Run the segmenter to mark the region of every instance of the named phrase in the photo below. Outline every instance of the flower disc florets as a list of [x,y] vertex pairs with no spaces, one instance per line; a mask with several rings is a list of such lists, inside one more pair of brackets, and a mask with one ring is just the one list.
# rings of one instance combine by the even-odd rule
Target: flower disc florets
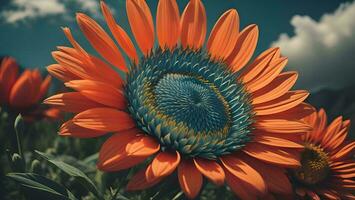
[[236,81],[238,74],[232,73],[224,63],[212,60],[205,51],[183,50],[177,47],[174,51],[157,49],[147,57],[141,60],[139,66],[133,66],[127,77],[127,83],[125,87],[125,94],[128,101],[128,110],[136,122],[138,127],[146,133],[158,139],[163,149],[170,149],[179,151],[183,155],[189,157],[201,157],[213,160],[219,156],[231,153],[243,147],[250,139],[251,127],[253,114],[248,94],[241,83]]

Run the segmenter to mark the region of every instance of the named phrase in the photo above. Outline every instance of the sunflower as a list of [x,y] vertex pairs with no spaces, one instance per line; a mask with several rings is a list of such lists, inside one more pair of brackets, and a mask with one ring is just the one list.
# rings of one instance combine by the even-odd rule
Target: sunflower
[[[177,170],[180,187],[189,199],[198,195],[203,183],[203,176],[217,185],[227,184],[242,199],[252,199],[263,196],[267,190],[283,193],[288,193],[292,189],[283,168],[300,166],[298,155],[303,146],[298,143],[300,133],[304,133],[311,128],[300,119],[312,111],[311,107],[303,102],[308,95],[307,91],[300,90],[290,91],[297,78],[297,72],[282,72],[287,62],[287,58],[281,56],[279,48],[271,48],[262,53],[254,61],[249,62],[256,47],[258,35],[258,26],[250,25],[239,32],[239,18],[236,9],[227,10],[216,22],[205,45],[207,19],[204,7],[200,0],[190,0],[180,17],[176,0],[160,0],[157,9],[155,31],[150,9],[144,0],[126,0],[126,9],[131,30],[142,55],[136,49],[134,44],[124,29],[118,25],[106,4],[101,1],[101,8],[108,27],[115,41],[104,30],[99,24],[85,14],[78,13],[76,18],[80,28],[89,42],[102,58],[89,54],[73,37],[69,28],[63,28],[65,34],[73,47],[58,47],[52,54],[57,63],[48,67],[48,71],[75,91],[49,97],[45,102],[65,111],[75,113],[74,117],[62,125],[59,135],[85,138],[101,136],[108,133],[113,134],[103,145],[100,151],[97,165],[100,170],[109,172],[123,170],[151,160],[144,168],[131,178],[127,190],[140,190],[154,185]],[[125,62],[126,55],[130,62]],[[155,45],[156,35],[158,45]]]
[[32,70],[27,69],[19,76],[19,67],[17,63],[14,58],[8,57],[4,57],[1,62],[0,67],[0,104],[1,108],[9,112],[15,116],[20,113],[28,120],[33,120],[33,119],[46,117],[47,118],[55,118],[59,117],[59,110],[55,109],[44,109],[39,106],[40,101],[42,101],[50,85],[51,79],[52,78],[48,75],[43,81],[40,73],[38,69]]
[[312,199],[316,200],[321,199],[355,199],[354,193],[355,181],[355,163],[352,157],[355,146],[355,141],[349,142],[346,139],[350,124],[350,120],[343,121],[342,117],[337,118],[327,127],[327,117],[325,112],[322,108],[319,112],[315,112],[311,115],[305,118],[305,121],[313,127],[313,130],[306,133],[303,138],[304,146],[304,151],[301,152],[301,167],[292,171],[291,175],[294,180],[295,189],[297,194],[303,198],[307,196]]

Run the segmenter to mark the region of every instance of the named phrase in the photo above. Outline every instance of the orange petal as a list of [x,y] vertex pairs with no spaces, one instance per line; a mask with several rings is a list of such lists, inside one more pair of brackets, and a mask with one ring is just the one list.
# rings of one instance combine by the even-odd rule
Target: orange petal
[[201,189],[203,181],[202,175],[197,169],[193,161],[191,160],[182,161],[178,168],[178,177],[180,185],[180,186],[186,196],[191,199],[195,198],[199,193]]
[[123,81],[119,74],[113,69],[107,63],[96,57],[92,55],[85,52],[85,54],[80,52],[75,49],[68,47],[58,47],[60,53],[56,52],[53,54],[55,59],[61,64],[65,67],[71,72],[80,77],[84,79],[95,80],[107,83],[112,85],[116,87],[122,87]]
[[138,137],[142,137],[141,132],[137,129],[130,129],[128,130],[116,133],[107,140],[102,146],[99,155],[98,163],[97,165],[99,170],[106,171],[117,171],[129,168],[140,163],[144,161],[148,156],[129,156],[126,150],[127,145]]
[[237,72],[247,64],[254,53],[257,44],[259,31],[258,32],[258,27],[255,25],[250,25],[247,27],[239,34],[238,39],[234,47],[232,52],[228,57],[226,60],[233,72]]
[[44,118],[52,120],[56,120],[64,118],[62,116],[62,115],[61,111],[59,109],[53,108],[49,108],[45,110],[42,113],[42,114],[44,117]]
[[155,153],[160,150],[160,145],[153,137],[149,136],[140,136],[142,137],[138,137],[128,143],[125,149],[128,155],[131,156],[137,156],[135,157],[142,156],[149,156]]
[[70,92],[66,93],[63,93],[52,96],[44,100],[44,103],[52,106],[61,110],[68,112],[72,112],[76,113],[84,111],[88,109],[99,107],[103,107],[101,106],[103,105],[90,100],[78,92]]
[[240,79],[243,83],[247,83],[255,79],[269,64],[274,56],[274,55],[277,50],[277,48],[271,48],[269,49],[268,49],[262,53],[249,65],[243,70],[241,74]]
[[146,0],[127,0],[126,3],[126,7],[128,18],[132,32],[140,48],[144,55],[149,55],[154,45],[154,29],[152,17],[150,10],[148,6],[145,1]]
[[177,44],[180,34],[180,18],[178,6],[176,2],[176,0],[159,0],[158,7],[157,6],[156,25],[156,30],[159,44],[162,49],[168,48],[172,50]]
[[337,134],[340,130],[342,127],[342,125],[343,119],[341,115],[334,120],[332,122],[327,128],[325,132],[324,134],[323,132],[322,143],[325,146],[329,146],[329,141],[334,138],[335,134]]
[[223,14],[216,23],[211,32],[207,44],[207,48],[212,57],[218,59],[224,59],[228,57],[232,52],[234,48],[238,38],[239,30],[239,17],[237,11],[234,9],[230,9]]
[[267,185],[269,192],[271,192],[279,194],[291,194],[292,192],[292,187],[290,182],[286,174],[286,170],[279,167],[273,166],[257,160],[249,156],[245,155],[241,155],[244,161],[250,165],[252,167],[258,172],[259,172],[262,177]]
[[250,93],[258,90],[264,87],[273,81],[280,73],[286,65],[288,61],[288,59],[286,58],[280,58],[278,59],[270,62],[263,72],[258,75],[255,79],[251,81],[246,84],[247,89]]
[[116,22],[113,16],[108,7],[104,1],[101,1],[101,9],[104,16],[107,24],[111,32],[116,40],[120,46],[125,52],[129,57],[131,60],[138,61],[138,54],[137,56],[136,50],[131,40],[128,35]]
[[306,117],[310,115],[315,112],[315,108],[309,104],[303,102],[298,105],[286,111],[271,115],[273,116],[273,118],[296,120],[301,120]]
[[33,95],[35,94],[32,77],[32,72],[28,70],[26,70],[19,78],[13,86],[10,93],[9,102],[11,106],[19,108],[25,108],[31,106],[33,102]]
[[31,76],[32,94],[27,98],[31,98],[31,103],[34,104],[38,103],[38,98],[40,94],[40,90],[42,81],[42,78],[40,73],[38,69],[36,69],[31,71]]
[[67,27],[63,27],[62,29],[67,38],[75,49],[86,57],[88,56],[88,54],[80,45],[74,38],[69,28]]
[[193,160],[195,164],[197,169],[205,176],[217,185],[222,185],[224,182],[225,176],[223,168],[216,162],[211,160],[201,159],[197,158]]
[[298,75],[297,72],[286,72],[281,74],[273,80],[270,84],[263,88],[253,93],[253,104],[257,104],[267,102],[275,99],[283,95],[290,90],[295,83],[297,79]]
[[59,135],[64,136],[76,137],[81,138],[89,138],[98,137],[106,134],[106,132],[93,130],[84,128],[76,125],[70,120],[62,124],[59,131]]
[[77,21],[82,31],[90,43],[102,57],[104,57],[106,60],[119,69],[126,72],[128,70],[125,64],[124,58],[122,56],[119,50],[112,39],[110,37],[95,21],[86,15],[78,12],[77,17]]
[[129,129],[135,127],[135,122],[130,116],[130,115],[122,111],[119,111],[115,109],[109,108],[95,108],[84,111],[78,114],[73,118],[73,122],[77,125],[86,128],[100,131],[113,132],[121,131]]
[[331,156],[331,160],[338,160],[343,159],[349,156],[351,156],[351,153],[354,151],[355,147],[355,141],[354,141],[350,143],[346,145],[345,145],[337,151],[332,155]]
[[298,167],[300,166],[299,159],[299,152],[288,149],[275,148],[270,146],[265,145],[256,143],[248,143],[242,150],[250,156],[256,158],[265,162],[285,167]]
[[300,104],[309,96],[309,92],[302,90],[299,90],[295,91],[290,91],[278,98],[264,103],[256,104],[254,106],[254,110],[258,116],[265,115],[269,115],[279,113],[290,109]]
[[[174,153],[168,152],[161,152],[156,156],[155,157],[152,162],[152,173],[153,177],[163,177],[168,175],[172,173],[176,168],[180,162],[180,155],[176,150]],[[146,177],[149,183],[151,180],[151,176],[147,176],[147,174],[146,173]]]
[[283,119],[264,119],[260,120],[257,120],[256,124],[255,122],[255,127],[258,129],[273,133],[303,133],[308,131],[312,129],[309,125],[301,121],[294,121]]
[[300,144],[290,140],[285,139],[278,137],[265,135],[259,134],[261,135],[255,135],[253,139],[254,141],[258,143],[267,145],[277,147],[293,148],[297,148],[301,149],[305,147],[304,146]]
[[66,86],[76,90],[89,99],[93,101],[95,101],[104,105],[119,109],[125,109],[126,107],[126,101],[123,92],[112,86],[108,84],[96,81],[86,80],[76,80],[65,83]]
[[248,191],[258,196],[262,196],[266,194],[267,188],[262,176],[253,168],[244,161],[235,155],[227,155],[229,156],[224,156],[220,158],[221,161],[224,167],[233,175],[242,182],[244,182],[243,184],[245,188],[248,188]]
[[244,186],[241,180],[236,178],[236,177],[227,170],[226,169],[225,175],[226,173],[226,181],[228,185],[234,193],[238,195],[241,198],[239,199],[248,200],[256,200],[258,199],[256,195],[249,193],[249,191]]
[[191,0],[187,5],[182,15],[181,20],[181,44],[183,48],[188,48],[197,49],[201,48],[204,43],[206,35],[207,25],[207,19],[205,9],[201,0]]
[[[85,65],[81,59],[79,58],[74,57],[72,54],[68,54],[67,52],[56,51],[52,52],[52,54],[53,58],[63,67],[64,71],[62,69],[61,73],[64,74],[65,72],[65,76],[67,76],[71,77],[73,73],[76,77],[80,77],[82,79],[92,79],[90,75],[90,73],[89,75],[86,68],[85,70]],[[67,74],[65,70],[69,71],[71,73]]]
[[46,94],[50,85],[51,81],[51,77],[50,76],[46,76],[46,77],[42,82],[40,86],[40,89],[38,95],[36,99],[39,100],[43,98]]
[[2,59],[0,66],[0,103],[8,103],[9,101],[10,93],[11,89],[15,83],[17,78],[19,69],[18,70],[18,65],[14,59],[10,57],[6,57]]
[[153,181],[149,182],[147,181],[146,176],[147,171],[151,171],[151,165],[148,166],[148,167],[141,170],[131,178],[127,185],[126,190],[128,191],[141,190],[146,189],[155,185],[161,181],[161,178],[158,178]]

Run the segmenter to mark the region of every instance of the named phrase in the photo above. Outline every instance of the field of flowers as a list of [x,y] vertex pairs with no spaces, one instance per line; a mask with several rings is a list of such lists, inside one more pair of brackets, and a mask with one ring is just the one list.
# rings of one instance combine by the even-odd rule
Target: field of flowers
[[207,33],[207,14],[202,0],[191,0],[181,12],[175,0],[159,0],[155,21],[145,0],[126,0],[126,10],[133,38],[117,22],[109,7],[104,1],[99,2],[108,32],[90,16],[77,12],[76,20],[82,33],[96,52],[91,52],[81,46],[68,27],[62,29],[71,46],[59,46],[52,53],[55,62],[44,71],[20,67],[15,58],[6,55],[0,60],[0,199],[9,200],[35,199],[96,200],[158,200],[199,199],[203,200],[224,199],[256,200],[299,199],[346,199],[355,200],[355,169],[354,156],[355,142],[350,135],[350,120],[341,116],[336,116],[321,107],[321,96],[308,100],[309,89],[293,89],[299,74],[284,69],[288,61],[279,48],[268,48],[258,55],[254,55],[260,30],[255,23],[240,29],[239,14],[235,9],[226,10],[215,23],[211,32]]

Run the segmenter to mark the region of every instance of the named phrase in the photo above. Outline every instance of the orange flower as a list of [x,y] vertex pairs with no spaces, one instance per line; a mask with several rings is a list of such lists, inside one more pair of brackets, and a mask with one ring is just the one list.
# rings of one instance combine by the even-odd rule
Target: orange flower
[[[180,17],[176,0],[159,0],[155,30],[150,9],[144,0],[126,0],[128,18],[133,35],[143,55],[140,57],[133,42],[123,28],[118,25],[105,3],[101,1],[101,8],[109,29],[120,48],[116,46],[115,41],[93,19],[82,13],[77,14],[77,21],[83,33],[93,47],[103,59],[94,56],[83,49],[73,37],[69,28],[64,28],[64,32],[71,43],[73,47],[60,47],[52,55],[58,63],[48,67],[48,71],[75,91],[56,95],[46,99],[45,103],[68,112],[77,113],[73,118],[62,125],[59,135],[84,138],[97,137],[109,133],[114,133],[102,146],[99,157],[98,168],[104,171],[116,171],[129,168],[141,163],[150,157],[154,157],[150,164],[132,177],[127,187],[128,190],[144,189],[156,184],[177,170],[180,186],[188,198],[195,198],[201,189],[204,176],[217,185],[227,184],[241,199],[253,199],[264,196],[267,190],[277,193],[287,193],[291,191],[291,185],[285,173],[284,167],[299,167],[300,135],[311,128],[300,120],[312,112],[313,108],[302,102],[309,94],[303,90],[290,91],[297,78],[297,72],[282,72],[287,62],[287,58],[281,56],[279,48],[272,48],[265,51],[253,61],[249,62],[256,47],[258,35],[258,27],[252,24],[239,32],[239,18],[236,9],[229,10],[222,15],[211,32],[205,48],[206,27],[207,21],[204,6],[200,0],[191,0]],[[126,62],[120,50],[122,49],[131,62]],[[159,45],[155,48],[155,34]],[[123,79],[117,71],[125,75]]]
[[350,124],[350,120],[343,121],[342,117],[337,118],[327,127],[327,117],[325,112],[322,108],[319,112],[315,112],[311,115],[305,118],[305,121],[313,127],[312,131],[307,132],[303,138],[305,150],[301,153],[301,167],[292,171],[292,175],[296,189],[296,193],[300,196],[304,198],[307,196],[314,200],[327,199],[355,199],[354,193],[355,179],[355,163],[352,157],[355,146],[355,141],[348,142],[346,139]]
[[2,58],[2,61],[0,67],[0,104],[3,109],[7,109],[11,112],[16,114],[21,113],[25,118],[29,119],[33,119],[39,117],[45,117],[54,118],[58,117],[59,113],[57,109],[51,109],[47,110],[39,109],[38,104],[44,97],[49,87],[51,81],[51,77],[47,76],[43,81],[40,73],[37,69],[33,70],[26,70],[19,76],[19,66],[13,58],[9,57]]

